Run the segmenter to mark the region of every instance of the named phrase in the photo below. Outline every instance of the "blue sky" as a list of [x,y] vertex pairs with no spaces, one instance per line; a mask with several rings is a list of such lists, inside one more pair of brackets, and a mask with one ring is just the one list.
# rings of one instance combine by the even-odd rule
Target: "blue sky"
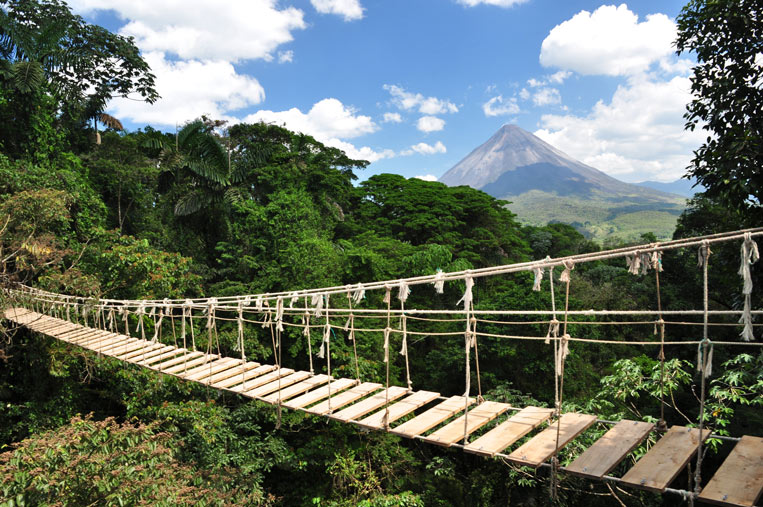
[[280,123],[373,162],[359,177],[384,172],[431,178],[439,177],[505,123],[517,124],[578,159],[625,181],[677,180],[704,137],[703,132],[684,133],[682,113],[689,96],[690,57],[675,57],[671,44],[675,36],[675,19],[684,3],[667,0],[614,4],[586,1],[512,0],[234,0],[219,2],[198,0],[71,0],[72,9],[91,21],[134,38],[157,76],[158,89],[163,98],[152,107],[134,100],[115,99],[108,109],[132,130],[147,124],[167,131],[202,114],[235,122],[260,120]]

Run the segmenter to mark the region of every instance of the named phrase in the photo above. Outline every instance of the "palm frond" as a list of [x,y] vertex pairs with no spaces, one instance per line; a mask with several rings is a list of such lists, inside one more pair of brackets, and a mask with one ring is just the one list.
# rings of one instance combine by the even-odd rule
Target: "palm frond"
[[24,94],[32,93],[40,89],[45,81],[45,75],[43,70],[39,63],[31,61],[22,61],[14,63],[12,71],[13,75],[12,79],[14,87],[20,92]]
[[117,130],[124,130],[122,123],[116,118],[108,114],[104,113],[99,113],[98,117],[98,121],[110,128]]
[[181,197],[175,205],[174,212],[176,216],[188,216],[202,209],[208,200],[204,194],[197,189],[196,189]]

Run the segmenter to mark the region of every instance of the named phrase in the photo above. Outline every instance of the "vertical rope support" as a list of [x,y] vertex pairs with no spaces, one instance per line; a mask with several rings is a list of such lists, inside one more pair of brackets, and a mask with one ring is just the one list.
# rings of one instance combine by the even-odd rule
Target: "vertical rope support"
[[349,313],[350,313],[346,324],[344,330],[348,332],[348,338],[352,341],[353,347],[353,352],[356,376],[356,380],[360,383],[359,366],[355,333],[354,320],[354,316],[352,304],[353,297],[348,289],[347,294]]
[[703,440],[702,436],[703,432],[705,414],[706,388],[706,380],[712,373],[712,344],[709,339],[708,325],[709,309],[709,297],[708,274],[709,259],[711,252],[708,241],[704,241],[700,247],[698,255],[699,259],[699,264],[703,271],[703,339],[698,348],[698,367],[701,377],[700,406],[698,428],[698,446],[697,459],[694,476],[694,493],[699,494],[701,490],[701,469],[703,458]]
[[658,318],[656,324],[660,339],[659,362],[660,360],[660,418],[657,425],[657,429],[662,432],[667,431],[667,425],[665,419],[665,403],[664,399],[665,383],[665,354],[664,350],[665,334],[665,324],[662,314],[661,295],[660,274],[662,267],[661,253],[655,251],[652,255],[652,264],[655,274],[655,280],[657,304]]
[[751,310],[751,295],[753,287],[753,283],[750,271],[750,266],[758,261],[760,257],[759,251],[757,243],[753,241],[750,233],[746,233],[741,248],[741,261],[738,273],[743,278],[743,288],[742,293],[744,297],[744,308],[739,323],[743,325],[743,329],[740,335],[744,341],[752,341],[754,338]]
[[471,378],[470,365],[470,352],[475,336],[471,329],[472,322],[471,317],[474,281],[468,270],[465,280],[465,290],[464,294],[457,304],[464,303],[464,310],[466,323],[465,334],[465,382],[464,405],[464,428],[463,441],[464,445],[468,445],[468,425],[470,385]]
[[411,291],[406,282],[401,279],[399,287],[398,299],[400,300],[401,315],[400,320],[400,326],[402,334],[402,341],[400,354],[404,356],[405,360],[406,379],[408,391],[412,391],[412,383],[410,375],[407,336],[407,317],[405,313],[405,303]]
[[328,376],[327,390],[328,394],[327,403],[329,414],[332,410],[331,405],[331,369],[330,336],[332,331],[330,321],[329,311],[330,307],[329,295],[325,294],[326,311],[325,313],[326,319],[324,337],[324,341],[326,348],[327,374]]
[[310,321],[310,312],[309,312],[307,296],[305,296],[304,299],[305,306],[305,310],[303,318],[304,329],[303,330],[303,335],[306,337],[308,349],[309,367],[310,376],[314,375],[313,359],[311,342]]
[[389,399],[390,377],[389,341],[391,329],[391,287],[387,286],[385,288],[385,295],[383,301],[387,304],[386,322],[386,326],[384,330],[384,360],[386,368],[385,399],[385,412],[383,422],[386,431],[389,431]]
[[238,341],[238,346],[241,353],[241,370],[243,389],[244,393],[246,390],[246,367],[245,369],[246,360],[244,338],[243,301],[239,301],[237,308],[238,312],[237,319]]

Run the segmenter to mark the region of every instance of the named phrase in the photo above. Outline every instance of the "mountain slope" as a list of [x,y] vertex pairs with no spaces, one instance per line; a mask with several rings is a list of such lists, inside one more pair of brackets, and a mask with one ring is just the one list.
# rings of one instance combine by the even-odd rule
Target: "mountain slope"
[[486,142],[474,150],[439,179],[450,186],[467,185],[480,189],[493,196],[511,201],[509,207],[523,222],[540,225],[553,221],[571,223],[588,236],[600,239],[615,237],[622,239],[636,239],[645,232],[653,232],[659,237],[669,237],[686,201],[681,196],[620,181],[574,159],[528,132],[516,126],[505,125]]

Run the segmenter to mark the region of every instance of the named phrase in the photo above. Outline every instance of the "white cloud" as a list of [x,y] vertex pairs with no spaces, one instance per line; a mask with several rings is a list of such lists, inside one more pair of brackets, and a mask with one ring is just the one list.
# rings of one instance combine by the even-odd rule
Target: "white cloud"
[[367,146],[357,147],[345,140],[375,132],[379,128],[370,117],[356,114],[356,110],[345,105],[335,98],[328,98],[317,102],[306,114],[297,108],[277,112],[266,110],[261,110],[247,116],[243,120],[248,123],[263,122],[284,125],[291,130],[313,136],[317,140],[327,145],[341,149],[351,158],[366,160],[374,162],[384,158],[390,158],[395,156],[394,151],[390,150],[377,151]]
[[432,116],[422,116],[417,122],[417,129],[423,132],[427,132],[441,131],[444,127],[446,122],[440,118]]
[[522,89],[519,93],[520,98],[524,100],[525,100],[529,99],[531,95],[529,91],[525,88],[522,88]]
[[411,110],[417,108],[420,113],[427,115],[431,115],[449,113],[455,113],[459,111],[458,107],[450,101],[431,96],[427,97],[419,93],[412,93],[407,91],[403,88],[396,85],[385,85],[382,87],[389,92],[392,97],[392,103],[397,107],[403,110]]
[[562,84],[572,73],[567,70],[560,70],[553,74],[547,76],[548,83],[558,84]]
[[515,98],[504,99],[502,95],[497,96],[492,98],[482,106],[485,116],[490,117],[518,114],[520,109]]
[[473,7],[482,4],[502,7],[506,8],[526,2],[528,0],[457,0],[462,4],[469,7]]
[[568,20],[554,27],[542,43],[540,63],[545,66],[574,71],[586,75],[632,75],[646,71],[653,63],[670,58],[674,51],[672,44],[676,37],[676,24],[664,14],[653,14],[646,16],[645,21],[639,22],[638,15],[629,10],[627,5],[623,4],[618,7],[605,5],[598,8],[593,13],[583,10]]
[[272,59],[272,53],[280,45],[293,40],[292,32],[306,27],[303,11],[292,7],[280,8],[278,0],[227,0],[224,5],[206,0],[70,0],[69,3],[76,13],[90,13],[100,10],[112,10],[128,23],[119,30],[121,34],[135,37],[137,45],[145,52],[159,51],[176,55],[182,59],[223,60],[235,62],[251,59]]
[[554,88],[550,88],[546,87],[540,89],[532,95],[533,103],[537,106],[541,106],[552,105],[561,103],[561,96],[559,90]]
[[358,0],[311,0],[311,3],[318,12],[326,14],[335,14],[343,16],[345,21],[350,21],[363,18],[363,8]]
[[531,87],[537,87],[541,86],[545,84],[545,81],[536,79],[534,78],[530,78],[532,79],[528,79],[527,84]]
[[278,54],[278,62],[281,63],[289,63],[293,62],[294,53],[293,50],[288,50],[286,51],[279,51]]
[[386,112],[383,116],[383,122],[386,123],[400,123],[402,122],[402,118],[400,114],[395,112]]
[[699,129],[694,132],[685,131],[683,115],[687,103],[691,100],[690,81],[687,77],[677,76],[666,82],[642,76],[629,79],[627,83],[618,87],[609,103],[600,100],[586,116],[544,114],[541,119],[541,129],[534,133],[556,147],[576,158],[611,175],[630,181],[653,179],[667,181],[676,179],[683,175],[692,155],[692,150],[701,144],[706,134]]
[[434,145],[430,145],[426,143],[422,142],[412,146],[407,150],[402,151],[400,154],[406,156],[416,153],[423,155],[430,155],[442,153],[446,153],[447,151],[446,147],[441,141],[437,141]]
[[206,114],[216,119],[231,119],[230,115],[237,110],[260,103],[265,97],[264,89],[256,79],[237,73],[232,63],[221,61],[198,61],[194,60],[175,62],[168,61],[161,52],[150,52],[143,55],[156,75],[156,88],[161,97],[155,104],[151,105],[141,101],[117,98],[109,103],[108,110],[116,117],[131,120],[138,123],[149,123],[155,125],[174,126]]
[[430,181],[433,182],[438,180],[438,179],[435,175],[431,174],[427,174],[425,175],[420,175],[414,176],[414,178],[426,181]]
[[268,123],[285,124],[289,129],[311,135],[322,142],[332,138],[346,139],[356,137],[377,131],[378,127],[369,116],[357,115],[354,109],[346,106],[334,98],[326,98],[313,105],[309,112],[305,113],[296,108],[278,112],[266,110],[261,110],[247,116],[244,121],[250,123],[261,121]]

